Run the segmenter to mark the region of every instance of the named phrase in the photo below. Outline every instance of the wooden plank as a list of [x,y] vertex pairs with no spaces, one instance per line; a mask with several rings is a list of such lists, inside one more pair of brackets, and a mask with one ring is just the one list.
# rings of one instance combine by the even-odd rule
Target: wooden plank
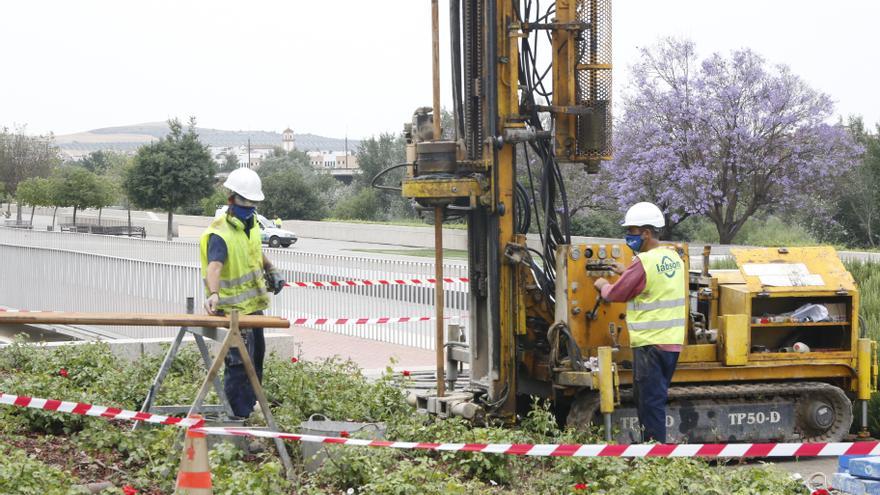
[[[91,313],[69,312],[10,312],[0,311],[0,325],[25,324],[101,325],[136,326],[200,327],[217,328],[228,328],[230,321],[229,316],[221,316],[178,314],[124,313]],[[239,320],[240,328],[289,328],[290,324],[288,320],[279,317],[265,316],[241,316]]]

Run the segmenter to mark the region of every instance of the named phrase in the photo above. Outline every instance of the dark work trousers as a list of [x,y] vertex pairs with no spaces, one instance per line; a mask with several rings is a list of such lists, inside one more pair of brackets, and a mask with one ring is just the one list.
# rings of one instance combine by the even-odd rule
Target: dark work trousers
[[[253,411],[256,403],[256,396],[248,378],[238,349],[232,348],[225,358],[224,383],[224,389],[234,414],[240,417],[249,417]],[[262,384],[263,367],[265,351],[264,329],[260,328],[240,329],[247,350],[253,362],[258,379]],[[258,311],[252,315],[263,315],[262,311]]]
[[636,403],[638,418],[643,430],[643,441],[647,442],[652,440],[662,443],[666,443],[666,406],[669,387],[680,353],[663,351],[652,345],[639,347],[633,348],[634,397]]

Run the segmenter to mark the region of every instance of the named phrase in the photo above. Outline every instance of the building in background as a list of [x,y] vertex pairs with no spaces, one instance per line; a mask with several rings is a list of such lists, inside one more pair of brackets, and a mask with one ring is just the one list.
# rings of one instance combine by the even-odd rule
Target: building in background
[[259,168],[262,161],[272,153],[276,146],[266,145],[240,145],[238,146],[213,146],[209,147],[212,157],[218,165],[223,165],[226,161],[226,156],[231,155],[236,156],[239,166],[243,167],[248,166],[253,169]]
[[282,132],[282,148],[287,152],[293,151],[295,148],[296,150],[294,133],[292,129],[289,127]]

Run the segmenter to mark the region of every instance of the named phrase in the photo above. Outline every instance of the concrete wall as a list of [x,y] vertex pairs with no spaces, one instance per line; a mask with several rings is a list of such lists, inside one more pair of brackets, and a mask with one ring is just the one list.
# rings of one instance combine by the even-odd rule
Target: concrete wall
[[[283,227],[301,237],[332,240],[336,240],[415,247],[434,247],[434,230],[432,226],[408,226],[373,224],[289,220],[283,222]],[[467,249],[467,234],[466,230],[443,228],[443,235],[444,247],[451,249]]]

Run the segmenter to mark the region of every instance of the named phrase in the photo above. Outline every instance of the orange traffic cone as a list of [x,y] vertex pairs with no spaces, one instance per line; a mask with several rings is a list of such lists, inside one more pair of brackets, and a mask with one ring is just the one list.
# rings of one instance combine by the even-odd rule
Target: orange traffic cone
[[[175,493],[181,495],[213,495],[211,476],[208,455],[207,439],[205,433],[195,432],[188,429],[185,437],[183,453],[178,474]],[[194,415],[193,418],[201,418]]]

